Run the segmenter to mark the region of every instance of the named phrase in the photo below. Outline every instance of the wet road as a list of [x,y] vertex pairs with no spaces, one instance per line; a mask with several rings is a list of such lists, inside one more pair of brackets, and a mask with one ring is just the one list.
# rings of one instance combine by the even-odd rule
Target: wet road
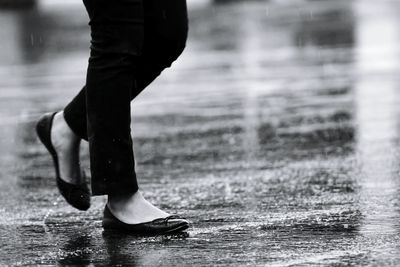
[[[88,32],[84,10],[80,5],[46,5],[32,11],[1,11],[0,90],[0,221],[0,265],[119,266],[225,266],[230,265],[267,266],[359,265],[396,266],[400,265],[400,163],[399,152],[400,130],[400,79],[400,28],[399,3],[395,1],[320,1],[302,2],[277,1],[236,3],[228,5],[198,5],[191,9],[191,30],[187,49],[182,57],[138,98],[132,103],[134,144],[141,187],[149,200],[169,212],[183,214],[194,223],[186,236],[143,238],[104,234],[100,226],[104,197],[94,197],[92,208],[84,213],[71,209],[56,192],[53,169],[50,158],[35,136],[34,123],[43,112],[62,108],[84,83],[88,49]],[[82,149],[83,166],[88,166],[87,148],[85,143]]]

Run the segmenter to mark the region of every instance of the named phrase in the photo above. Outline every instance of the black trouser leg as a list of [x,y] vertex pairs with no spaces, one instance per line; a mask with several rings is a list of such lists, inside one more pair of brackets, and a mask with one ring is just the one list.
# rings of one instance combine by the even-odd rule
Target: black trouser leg
[[142,0],[83,0],[90,18],[91,34],[91,51],[87,73],[86,88],[86,100],[87,134],[89,144],[93,194],[99,195],[117,191],[134,191],[138,190],[134,167],[134,162],[130,129],[130,109],[131,89],[135,83],[139,58],[142,52],[144,40],[144,14]]
[[[185,0],[164,1],[160,0],[144,0],[143,35],[141,35],[140,23],[131,24],[127,27],[119,25],[109,25],[109,19],[97,26],[96,20],[102,13],[96,10],[100,8],[113,8],[117,11],[117,7],[122,1],[118,0],[98,6],[97,1],[104,4],[103,0],[87,0],[86,6],[91,17],[92,39],[91,57],[89,63],[87,84],[71,102],[64,109],[65,119],[73,131],[82,138],[89,141],[92,178],[92,190],[94,195],[120,193],[124,191],[135,192],[138,188],[134,168],[132,145],[130,134],[130,101],[134,98],[180,55],[184,48],[187,36],[187,16]],[[133,21],[140,22],[139,5],[132,5],[136,9],[129,17]],[[131,2],[136,4],[140,1],[123,1],[123,5]],[[107,12],[108,19],[113,12]],[[120,22],[124,17],[117,16]],[[116,31],[109,32],[110,28]]]

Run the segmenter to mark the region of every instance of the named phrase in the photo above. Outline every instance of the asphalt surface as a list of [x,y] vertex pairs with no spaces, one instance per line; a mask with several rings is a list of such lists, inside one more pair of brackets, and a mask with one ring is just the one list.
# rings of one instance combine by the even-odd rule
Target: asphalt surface
[[[41,113],[61,109],[84,84],[87,64],[89,35],[86,15],[82,5],[45,5],[30,11],[0,10],[0,213],[0,265],[27,266],[37,265],[86,266],[327,266],[354,265],[395,266],[400,265],[400,179],[399,175],[400,101],[400,11],[398,1],[277,1],[271,2],[247,1],[225,5],[198,4],[190,10],[191,23],[190,36],[184,55],[132,103],[132,125],[138,177],[144,195],[153,203],[169,212],[185,215],[194,225],[185,235],[145,238],[103,233],[101,221],[105,197],[96,197],[89,212],[79,212],[68,206],[56,190],[53,167],[50,157],[35,135],[34,124]],[[89,174],[87,144],[82,145],[82,164]]]

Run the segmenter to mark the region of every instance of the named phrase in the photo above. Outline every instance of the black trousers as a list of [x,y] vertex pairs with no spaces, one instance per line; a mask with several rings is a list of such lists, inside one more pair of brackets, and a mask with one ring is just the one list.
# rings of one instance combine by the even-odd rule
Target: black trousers
[[64,109],[65,120],[72,130],[83,139],[88,140],[89,146],[93,195],[118,194],[136,192],[138,187],[134,166],[134,158],[130,126],[131,122],[130,102],[159,75],[163,70],[171,65],[183,51],[187,38],[188,24],[186,0],[83,0],[90,19],[91,37],[91,50],[88,67],[86,85],[72,101]]

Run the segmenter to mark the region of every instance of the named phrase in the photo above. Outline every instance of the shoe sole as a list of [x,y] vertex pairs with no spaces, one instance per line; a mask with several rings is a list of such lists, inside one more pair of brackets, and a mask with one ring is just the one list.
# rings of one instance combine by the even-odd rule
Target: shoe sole
[[137,233],[130,231],[127,229],[107,228],[103,228],[103,232],[113,234],[113,233],[118,234],[126,234],[132,236],[145,237],[160,236],[167,235],[171,235],[175,234],[184,233],[185,230],[189,229],[189,227],[187,224],[186,226],[182,226],[171,229],[167,231],[156,233]]
[[137,233],[133,232],[128,229],[120,228],[103,228],[103,232],[110,233],[123,233],[128,234],[134,236],[144,236],[142,237],[149,236],[154,236],[169,235],[174,234],[181,233],[191,227],[190,226],[189,224],[184,224],[186,225],[181,225],[174,228],[170,229],[166,231],[155,233]]

